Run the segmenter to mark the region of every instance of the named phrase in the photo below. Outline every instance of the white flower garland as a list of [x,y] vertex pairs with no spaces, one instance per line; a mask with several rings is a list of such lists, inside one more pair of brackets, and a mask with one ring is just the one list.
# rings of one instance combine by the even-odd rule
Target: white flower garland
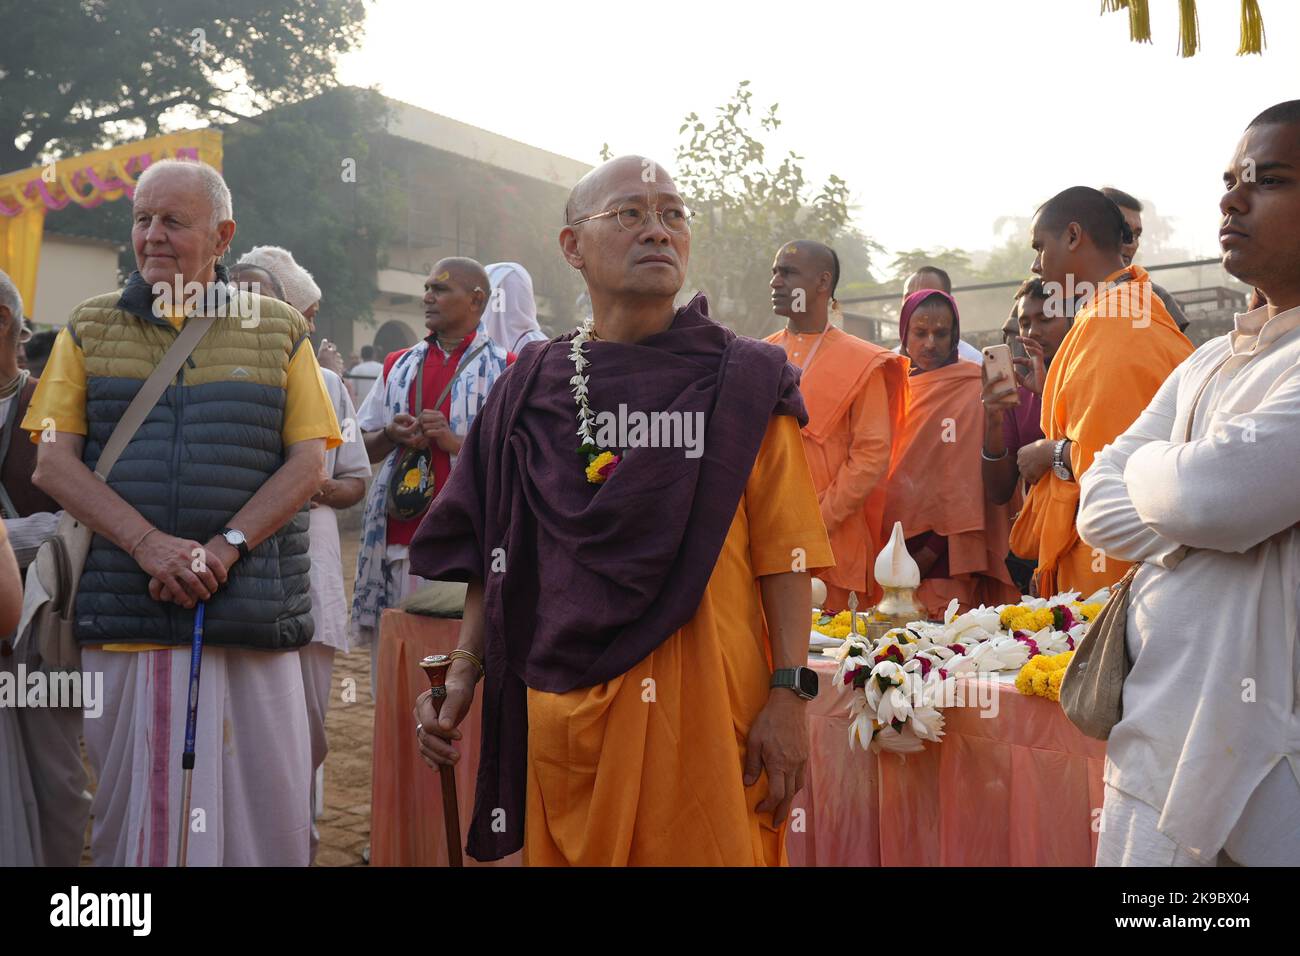
[[574,365],[576,374],[569,379],[577,407],[578,433],[582,445],[595,446],[593,427],[595,419],[588,402],[588,390],[589,378],[583,371],[592,364],[583,351],[584,344],[592,338],[594,323],[592,318],[588,317],[578,329],[572,343],[569,357]]
[[[875,642],[861,635],[850,635],[839,648],[822,650],[840,664],[831,683],[853,694],[849,707],[849,746],[902,754],[921,752],[926,741],[940,742],[945,720],[941,709],[957,699],[955,680],[1020,669],[1035,652],[1052,655],[1074,647],[1087,631],[1087,623],[1078,623],[1065,633],[1046,627],[1025,640],[1000,627],[1000,613],[1008,604],[992,608],[980,607],[958,616],[956,599],[949,603],[942,624],[920,621],[890,631]],[[1026,598],[1021,606],[1036,608],[1072,603],[1079,595],[1071,591],[1048,600]],[[853,690],[854,676],[862,668],[869,674],[862,689]],[[1086,602],[1104,602],[1109,592],[1104,588]]]

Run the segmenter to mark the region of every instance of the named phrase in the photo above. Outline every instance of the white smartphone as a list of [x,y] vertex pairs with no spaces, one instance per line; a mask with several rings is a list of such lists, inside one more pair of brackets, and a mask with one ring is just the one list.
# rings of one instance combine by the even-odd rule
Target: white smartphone
[[986,370],[985,381],[992,381],[998,378],[1003,378],[1012,386],[1019,384],[1015,374],[1010,347],[1004,343],[983,348],[984,365]]

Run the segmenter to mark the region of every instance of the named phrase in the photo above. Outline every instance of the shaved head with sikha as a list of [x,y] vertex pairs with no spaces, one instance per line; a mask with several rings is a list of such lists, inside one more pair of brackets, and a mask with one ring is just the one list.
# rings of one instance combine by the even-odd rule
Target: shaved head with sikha
[[839,264],[837,255],[832,248],[820,242],[809,240],[795,240],[784,245],[779,255],[792,253],[805,263],[818,275],[827,274],[829,281],[828,292],[833,298],[839,277]]
[[821,332],[829,319],[829,304],[833,301],[840,270],[838,258],[832,248],[820,242],[808,240],[796,240],[787,243],[778,250],[773,262],[770,282],[772,307],[774,313],[787,319],[787,326],[802,332]]
[[440,260],[435,265],[433,271],[435,276],[446,273],[448,281],[458,286],[462,291],[471,296],[477,289],[483,293],[483,302],[477,307],[480,315],[484,309],[491,290],[491,285],[484,266],[474,259],[466,257],[449,257]]
[[475,260],[463,257],[449,257],[440,260],[434,265],[424,284],[425,291],[423,300],[426,326],[444,348],[454,346],[477,329],[491,294],[491,286],[484,267]]

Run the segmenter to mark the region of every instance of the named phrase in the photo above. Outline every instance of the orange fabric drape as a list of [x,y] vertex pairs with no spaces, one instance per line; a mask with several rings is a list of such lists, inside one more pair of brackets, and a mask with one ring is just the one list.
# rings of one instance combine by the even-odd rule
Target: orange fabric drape
[[1194,351],[1152,289],[1147,271],[1133,265],[1106,278],[1108,283],[1128,271],[1134,280],[1111,288],[1079,312],[1050,366],[1044,389],[1041,425],[1047,440],[1070,439],[1074,481],[1062,481],[1051,470],[1032,487],[1012,531],[1010,545],[1015,554],[1039,561],[1035,578],[1038,594],[1048,596],[1070,590],[1086,596],[1121,579],[1130,563],[1095,553],[1076,533],[1080,480],[1098,452],[1132,424],[1174,368]]
[[832,560],[795,419],[774,416],[695,616],[634,667],[606,683],[559,694],[528,690],[528,787],[523,860],[530,866],[593,865],[751,866],[785,864],[784,829],[774,827],[771,814],[755,810],[767,790],[766,776],[746,788],[742,775],[749,731],[769,698],[771,657],[758,578],[790,572],[793,550],[802,548],[809,572],[820,573]]
[[902,452],[890,474],[884,516],[884,528],[901,521],[907,538],[931,531],[947,538],[949,578],[926,578],[917,594],[931,618],[940,618],[949,601],[956,596],[963,611],[981,603],[990,605],[1015,601],[1019,596],[1005,565],[1009,519],[1006,507],[986,501],[981,471],[981,451],[984,432],[981,368],[973,363],[960,361],[910,378],[910,395]]
[[[822,573],[829,590],[828,607],[842,610],[849,591],[857,592],[861,606],[873,605],[881,596],[873,575],[873,562],[885,539],[882,525],[888,472],[901,451],[908,397],[907,358],[828,325],[810,367],[804,371],[799,384],[810,420],[802,430],[806,453],[835,556],[835,567]],[[846,468],[852,455],[862,455],[886,429],[889,437],[887,446],[870,450],[879,460],[855,462],[855,474]],[[765,339],[784,348],[794,364],[801,365],[792,352],[799,347],[794,336],[785,329]],[[842,512],[844,498],[864,498],[856,512],[832,525],[831,512]],[[872,486],[862,474],[879,472]]]

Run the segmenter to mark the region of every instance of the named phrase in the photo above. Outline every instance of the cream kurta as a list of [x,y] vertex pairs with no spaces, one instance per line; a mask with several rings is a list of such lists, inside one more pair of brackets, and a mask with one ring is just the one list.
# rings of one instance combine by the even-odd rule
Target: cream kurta
[[[1199,859],[1211,861],[1233,833],[1234,840],[1300,801],[1300,714],[1297,710],[1300,663],[1297,603],[1300,574],[1300,338],[1300,308],[1267,321],[1267,308],[1236,317],[1236,333],[1209,341],[1176,369],[1134,424],[1101,452],[1082,479],[1078,532],[1087,543],[1121,559],[1144,562],[1133,583],[1128,622],[1128,649],[1134,665],[1124,687],[1123,717],[1109,736],[1105,779],[1109,785],[1161,811],[1157,830]],[[1269,789],[1269,800],[1247,800],[1281,760],[1295,778]],[[1193,396],[1213,373],[1196,412],[1191,442],[1182,442]]]

